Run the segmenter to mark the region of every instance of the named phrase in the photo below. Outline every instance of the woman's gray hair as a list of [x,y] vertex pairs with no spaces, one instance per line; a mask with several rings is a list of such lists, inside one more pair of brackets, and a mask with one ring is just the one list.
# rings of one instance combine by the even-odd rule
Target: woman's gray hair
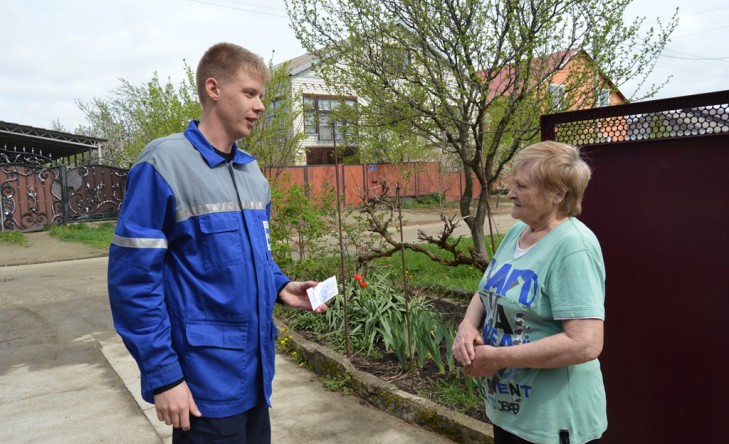
[[569,216],[578,216],[582,209],[581,205],[585,190],[591,177],[591,170],[587,163],[582,159],[579,148],[568,144],[550,141],[545,141],[528,146],[517,153],[514,159],[513,166],[514,171],[527,167],[531,167],[533,178],[543,189],[547,197],[559,203],[559,209]]

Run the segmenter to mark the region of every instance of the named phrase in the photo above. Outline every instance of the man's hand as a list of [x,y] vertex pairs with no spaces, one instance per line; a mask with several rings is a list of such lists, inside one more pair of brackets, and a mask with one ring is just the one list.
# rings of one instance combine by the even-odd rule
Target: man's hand
[[307,294],[307,289],[311,288],[317,285],[317,282],[311,281],[301,282],[291,281],[281,290],[278,296],[282,302],[286,305],[303,310],[312,311],[315,313],[321,313],[326,312],[328,307],[324,304],[312,309],[310,301]]
[[197,407],[185,381],[172,388],[154,396],[154,401],[158,419],[176,428],[181,428],[186,431],[190,429],[190,414],[200,418],[201,414]]

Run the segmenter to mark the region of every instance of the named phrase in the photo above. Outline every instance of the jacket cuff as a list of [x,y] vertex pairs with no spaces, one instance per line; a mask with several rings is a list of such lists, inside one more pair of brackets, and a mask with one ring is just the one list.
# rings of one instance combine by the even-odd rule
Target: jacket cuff
[[284,288],[291,280],[290,279],[286,279],[282,284],[278,284],[277,286],[277,290],[276,303],[284,305],[283,304],[283,302],[281,298],[280,299],[280,294],[281,292]]
[[141,376],[142,392],[153,396],[154,391],[159,388],[175,383],[177,381],[184,380],[184,376],[178,361],[160,369],[150,372],[143,372]]
[[174,382],[158,388],[154,389],[153,392],[154,395],[158,395],[167,391],[179,385],[183,382],[184,382],[184,378],[182,378]]

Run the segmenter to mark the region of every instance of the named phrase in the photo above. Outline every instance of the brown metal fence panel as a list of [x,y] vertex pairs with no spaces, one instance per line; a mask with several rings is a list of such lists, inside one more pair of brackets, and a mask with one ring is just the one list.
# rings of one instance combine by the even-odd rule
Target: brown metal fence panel
[[[335,189],[336,187],[336,173],[332,165],[325,166],[307,166],[308,176],[309,192],[314,195],[320,195],[328,190]],[[340,175],[340,182],[341,180],[341,173]]]
[[410,164],[397,165],[384,163],[382,164],[377,164],[377,170],[372,172],[370,179],[374,188],[377,187],[377,195],[382,195],[384,186],[384,195],[388,197],[394,197],[397,193],[396,186],[400,184],[400,196],[417,196],[415,184],[415,173],[416,169]]
[[262,170],[272,184],[275,183],[284,189],[288,189],[290,186],[295,185],[299,187],[304,188],[307,182],[306,177],[306,171],[305,167],[283,168],[271,168],[269,167]]
[[0,203],[0,224],[3,230],[38,230],[50,225],[83,220],[111,219],[117,217],[124,195],[127,170],[104,166],[95,165],[71,168],[64,165],[45,168],[31,165],[5,164],[0,166],[0,183],[2,199]]
[[54,193],[60,198],[60,188],[57,184],[60,177],[60,170],[56,168],[39,168],[27,165],[11,164],[0,165],[0,217],[3,230],[29,230],[40,229],[51,224],[61,222],[63,216],[59,208],[54,205]]
[[427,163],[418,165],[415,169],[416,177],[416,187],[418,195],[424,195],[443,194],[440,185],[438,178],[439,174],[439,165],[436,163]]
[[83,167],[69,169],[66,174],[65,187],[68,203],[67,221],[103,219],[115,218],[119,213],[125,190],[127,170],[119,169],[106,166],[92,165]]
[[440,184],[444,194],[446,201],[458,201],[461,195],[463,186],[463,173],[447,173],[440,176]]
[[[396,194],[396,184],[400,184],[402,196],[415,197],[429,195],[440,194],[450,201],[459,200],[461,191],[462,173],[441,172],[439,163],[434,162],[408,163],[401,165],[374,163],[339,165],[340,187],[344,205],[355,206],[360,204],[363,198],[367,200],[384,195],[393,198]],[[264,172],[271,182],[277,181],[285,189],[294,184],[306,188],[311,195],[318,195],[324,191],[335,189],[336,183],[334,165],[313,165],[307,166],[276,168],[264,168]],[[474,195],[478,194],[480,187],[476,185]],[[385,186],[386,192],[382,191]]]
[[364,185],[364,176],[363,165],[356,164],[354,165],[344,165],[340,172],[340,178],[342,178],[343,185],[343,189],[345,196],[345,205],[356,205],[362,202],[362,199],[366,199],[367,191]]
[[[582,141],[594,173],[586,193],[582,219],[596,234],[602,245],[607,270],[606,293],[606,343],[601,359],[607,394],[609,427],[601,443],[628,443],[725,442],[725,420],[729,417],[729,385],[724,380],[720,355],[726,332],[724,316],[729,312],[729,287],[725,282],[729,264],[726,254],[729,249],[729,146],[729,91],[611,108],[622,108],[622,121],[635,125],[617,142],[598,143],[589,140],[590,124],[585,127],[588,137],[572,131],[579,122],[601,123],[603,129],[609,125],[587,112],[559,115],[557,121],[543,118],[543,134],[550,133],[558,140],[568,142]],[[613,122],[620,122],[621,116],[610,116]]]

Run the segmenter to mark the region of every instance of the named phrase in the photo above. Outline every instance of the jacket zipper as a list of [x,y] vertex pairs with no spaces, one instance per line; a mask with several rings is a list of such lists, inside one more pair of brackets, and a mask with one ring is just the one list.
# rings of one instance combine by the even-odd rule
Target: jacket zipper
[[232,180],[238,201],[242,218],[243,218],[243,222],[244,226],[246,226],[245,217],[243,213],[243,207],[239,192],[236,181],[234,176],[233,163],[231,162],[227,162],[228,169]]

